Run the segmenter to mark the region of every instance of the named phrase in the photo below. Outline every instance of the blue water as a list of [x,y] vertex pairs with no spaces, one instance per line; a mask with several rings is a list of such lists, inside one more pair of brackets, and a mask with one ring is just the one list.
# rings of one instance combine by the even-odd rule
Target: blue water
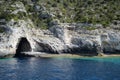
[[112,58],[80,58],[76,59],[60,58],[51,58],[47,59],[35,58],[16,58],[4,59],[0,59],[0,80],[120,80],[120,58],[118,57],[114,58],[110,57]]

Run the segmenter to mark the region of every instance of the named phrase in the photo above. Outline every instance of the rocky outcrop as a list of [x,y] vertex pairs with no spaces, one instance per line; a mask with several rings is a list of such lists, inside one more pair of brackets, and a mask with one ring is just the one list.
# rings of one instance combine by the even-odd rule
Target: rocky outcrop
[[[116,30],[111,29],[109,30],[100,29],[92,30],[85,30],[77,26],[75,25],[77,24],[70,24],[64,23],[53,25],[54,26],[49,29],[51,30],[43,30],[34,28],[31,26],[34,26],[30,19],[26,20],[27,21],[21,20],[17,21],[17,22],[13,20],[11,22],[4,24],[0,25],[4,30],[4,32],[2,33],[0,33],[0,56],[3,57],[9,55],[13,55],[13,56],[18,53],[17,50],[19,47],[23,48],[20,46],[19,46],[21,39],[24,38],[27,40],[30,45],[31,50],[29,51],[34,52],[42,52],[48,54],[60,54],[64,53],[79,54],[83,53],[86,54],[96,55],[100,53],[115,53],[120,52],[120,32]],[[23,51],[26,52],[26,51],[27,50]]]
[[42,51],[49,53],[60,53],[60,50],[61,52],[64,48],[64,43],[60,40],[57,38],[53,36],[51,32],[47,30],[43,30],[32,28],[32,26],[34,26],[30,20],[24,21],[25,20],[21,20],[17,22],[13,21],[10,22],[4,25],[5,30],[4,32],[0,34],[0,49],[1,53],[0,54],[4,56],[10,54],[15,55],[16,53],[16,51],[19,46],[20,42],[22,38],[26,38],[28,41],[32,49],[31,52],[41,52],[39,51],[44,52]]
[[56,25],[50,30],[54,33],[54,37],[55,36],[61,40],[66,45],[67,49],[67,51],[65,52],[76,53],[74,52],[82,53],[80,52],[85,53],[98,53],[96,54],[103,53],[115,53],[119,52],[120,48],[119,47],[120,35],[119,30],[109,29],[105,29],[105,28],[103,29],[99,28],[101,29],[90,30],[86,30],[83,28],[82,27],[83,24],[58,24],[60,25]]

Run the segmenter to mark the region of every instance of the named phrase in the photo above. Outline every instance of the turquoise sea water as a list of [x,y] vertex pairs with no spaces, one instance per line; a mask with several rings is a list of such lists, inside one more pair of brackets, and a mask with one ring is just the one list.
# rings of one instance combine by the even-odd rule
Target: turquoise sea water
[[72,58],[74,59],[66,58],[45,58],[47,59],[39,58],[16,58],[4,59],[0,59],[0,80],[120,80],[120,57],[116,57],[102,58],[90,57],[87,57],[83,58]]

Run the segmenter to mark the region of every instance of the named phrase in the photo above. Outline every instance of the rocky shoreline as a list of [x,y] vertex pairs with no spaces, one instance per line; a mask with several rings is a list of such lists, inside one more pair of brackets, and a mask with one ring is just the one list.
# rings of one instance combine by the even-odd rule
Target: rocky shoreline
[[[107,25],[106,26],[100,23],[95,23],[95,24],[87,22],[79,23],[73,23],[75,22],[71,20],[70,21],[68,16],[63,17],[65,19],[62,19],[62,15],[61,10],[56,8],[50,8],[50,11],[48,10],[49,8],[44,5],[39,6],[41,5],[36,4],[37,0],[24,3],[24,1],[12,1],[14,2],[9,1],[7,6],[2,5],[7,3],[4,0],[0,2],[2,7],[3,7],[3,9],[1,8],[0,29],[0,57],[9,57],[7,56],[13,57],[26,56],[31,56],[30,54],[26,54],[24,55],[20,53],[25,52],[31,52],[33,53],[38,52],[38,55],[44,54],[59,54],[57,55],[65,54],[69,54],[73,53],[77,55],[81,55],[86,56],[86,55],[91,56],[95,56],[100,55],[102,56],[101,52],[102,53],[106,55],[109,53],[109,54],[113,54],[120,53],[120,21],[118,20],[114,20]],[[71,19],[73,19],[75,15],[76,14],[72,15],[73,13],[69,15],[71,15]],[[63,10],[66,14],[67,9],[65,12],[63,7],[62,12]],[[107,23],[102,20],[99,21],[106,23],[105,24]],[[68,21],[67,23],[66,17],[68,17]],[[34,53],[33,56],[37,56]],[[58,15],[58,13],[61,13],[61,14]],[[55,18],[55,17],[59,17],[60,18]],[[56,9],[55,11],[53,10]],[[92,20],[92,15],[91,18]],[[73,22],[68,22],[71,21]]]
[[[4,33],[0,33],[0,56],[3,57],[3,56],[20,54],[22,52],[37,52],[49,54],[68,54],[72,53],[81,55],[83,53],[95,56],[100,54],[101,53],[108,54],[106,53],[112,54],[116,53],[120,53],[120,34],[119,30],[109,29],[104,29],[86,30],[82,28],[82,25],[84,24],[75,24],[61,23],[53,25],[49,30],[43,30],[31,27],[31,25],[34,26],[30,19],[26,20],[28,21],[20,20],[16,23],[14,20],[10,22],[3,25],[0,25],[3,30],[4,28]],[[15,23],[17,24],[14,24]]]
[[93,55],[87,54],[81,53],[83,54],[71,54],[73,53],[69,54],[71,53],[67,54],[51,54],[39,53],[40,52],[35,53],[31,53],[27,52],[26,54],[23,54],[27,57],[33,57],[46,58],[79,58],[84,57],[82,58],[87,57],[97,57],[95,58],[100,57],[98,58],[102,57],[101,58],[116,57],[120,57],[120,54],[104,54],[102,53],[98,55]]
[[[18,2],[20,1],[16,2],[12,2],[15,4],[13,4],[10,2],[12,4],[8,6],[5,6],[9,8],[2,11],[1,10],[2,15],[1,13],[2,18],[0,18],[0,57],[5,57],[9,56],[12,57],[26,56],[24,55],[30,56],[32,55],[28,54],[24,54],[26,55],[20,54],[23,52],[31,52],[33,53],[38,52],[38,55],[55,54],[59,55],[64,54],[69,54],[73,53],[77,55],[81,55],[86,56],[86,55],[90,56],[94,56],[101,55],[101,53],[104,53],[106,56],[108,53],[111,54],[120,53],[120,22],[118,19],[116,22],[116,20],[109,24],[109,26],[106,26],[106,27],[101,24],[79,23],[75,23],[71,22],[67,23],[66,21],[62,22],[58,19],[54,19],[54,15],[53,17],[52,14],[50,19],[50,14],[48,11],[47,13],[47,8],[41,6],[41,7],[35,4],[33,7],[35,8],[35,15],[33,16],[37,15],[36,13],[36,10],[38,13],[40,8],[40,14],[38,14],[39,15],[37,18],[39,22],[38,21],[36,26],[35,24],[36,20],[36,17],[35,20],[31,19],[29,15],[30,15],[34,14],[34,11],[33,11],[29,13],[28,10],[30,9],[26,9],[26,5],[23,4],[23,2]],[[49,25],[40,25],[43,23],[38,18],[48,18],[47,22],[45,22]],[[5,10],[6,10],[8,14],[4,15],[4,18],[3,16]],[[47,29],[42,29],[42,27],[45,28]],[[4,1],[0,3],[4,3]],[[34,3],[33,1],[33,3],[31,2],[33,5]],[[5,18],[9,18],[8,20]]]
[[[120,57],[120,54],[108,54],[110,55],[106,54],[102,54],[104,53],[98,55],[94,55],[86,54],[86,56],[83,52],[83,54],[49,54],[37,52],[38,53],[34,52],[35,53],[26,52],[25,55],[24,53],[22,57],[17,57],[19,58],[30,57],[43,58],[77,58],[75,59],[84,58],[103,58],[116,57]],[[7,54],[9,55],[0,56],[0,59],[5,58],[11,58],[15,56],[12,54]]]

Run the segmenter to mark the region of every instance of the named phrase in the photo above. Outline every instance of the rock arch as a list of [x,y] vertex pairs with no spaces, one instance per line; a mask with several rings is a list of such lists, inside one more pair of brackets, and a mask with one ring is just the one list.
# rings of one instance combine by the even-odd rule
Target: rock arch
[[26,37],[22,37],[21,39],[20,37],[19,43],[18,41],[16,52],[15,57],[20,57],[25,56],[21,53],[24,52],[30,52],[32,49],[30,44]]

